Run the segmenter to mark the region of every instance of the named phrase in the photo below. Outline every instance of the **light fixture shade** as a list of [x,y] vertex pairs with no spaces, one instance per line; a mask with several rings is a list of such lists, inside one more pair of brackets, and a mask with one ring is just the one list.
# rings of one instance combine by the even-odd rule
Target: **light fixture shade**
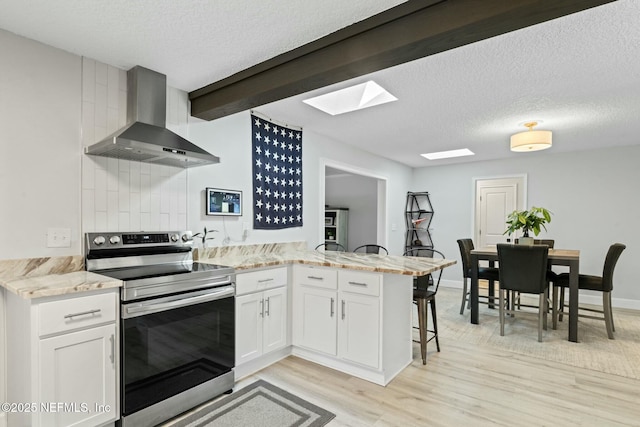
[[510,146],[511,151],[518,152],[537,151],[547,149],[552,146],[552,132],[550,131],[539,130],[539,131],[530,130],[511,135]]

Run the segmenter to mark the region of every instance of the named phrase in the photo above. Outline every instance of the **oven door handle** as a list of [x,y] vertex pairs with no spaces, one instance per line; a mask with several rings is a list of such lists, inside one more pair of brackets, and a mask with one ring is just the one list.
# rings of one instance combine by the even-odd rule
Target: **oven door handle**
[[139,316],[168,310],[220,299],[234,296],[235,292],[235,286],[224,286],[226,287],[216,288],[206,293],[195,296],[189,296],[165,302],[156,303],[150,302],[146,302],[142,304],[132,304],[123,308],[122,318],[127,318]]

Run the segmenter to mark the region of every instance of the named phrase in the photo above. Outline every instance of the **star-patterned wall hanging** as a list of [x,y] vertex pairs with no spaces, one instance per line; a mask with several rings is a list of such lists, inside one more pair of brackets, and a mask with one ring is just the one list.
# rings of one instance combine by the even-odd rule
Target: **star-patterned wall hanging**
[[302,130],[280,125],[251,113],[252,130],[253,192],[253,229],[279,229],[295,227],[301,227],[303,215],[302,206],[303,197],[302,176]]

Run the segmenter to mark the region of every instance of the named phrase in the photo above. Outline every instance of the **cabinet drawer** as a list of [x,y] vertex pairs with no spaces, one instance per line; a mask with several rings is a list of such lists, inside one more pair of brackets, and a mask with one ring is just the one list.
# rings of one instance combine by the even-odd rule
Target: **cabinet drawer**
[[337,270],[312,267],[308,266],[295,266],[295,270],[296,284],[319,287],[329,289],[337,289]]
[[236,278],[236,295],[240,295],[287,285],[287,267],[280,267],[271,269],[242,273],[237,273]]
[[76,329],[108,322],[115,322],[117,315],[117,293],[107,293],[80,297],[48,302],[39,304],[39,335],[42,336]]
[[375,273],[367,273],[355,271],[343,270],[345,271],[339,271],[338,275],[339,289],[341,291],[366,295],[379,296],[380,280],[380,275]]

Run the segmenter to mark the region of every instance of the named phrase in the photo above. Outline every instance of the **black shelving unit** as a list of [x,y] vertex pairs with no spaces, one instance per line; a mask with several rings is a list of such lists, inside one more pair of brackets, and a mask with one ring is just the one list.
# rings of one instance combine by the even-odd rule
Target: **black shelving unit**
[[429,230],[429,227],[433,217],[434,212],[431,203],[428,192],[407,192],[405,215],[406,226],[405,251],[412,249],[429,248],[433,248],[433,244]]

